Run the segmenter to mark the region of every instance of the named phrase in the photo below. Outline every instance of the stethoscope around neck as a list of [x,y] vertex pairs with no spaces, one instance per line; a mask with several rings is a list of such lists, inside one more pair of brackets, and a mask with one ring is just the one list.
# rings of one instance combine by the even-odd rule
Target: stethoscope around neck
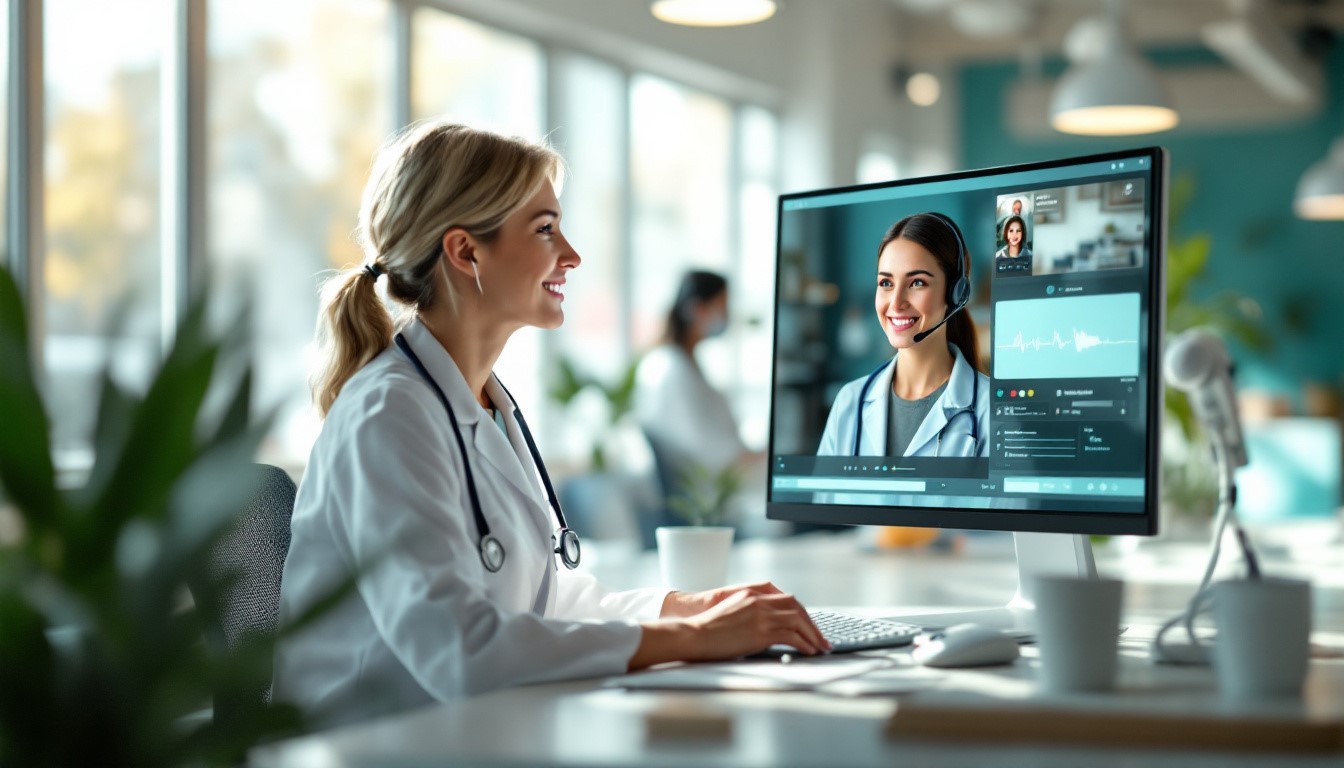
[[[862,387],[856,404],[855,423],[855,433],[853,445],[853,455],[859,457],[863,425],[863,406],[867,395],[874,383],[892,361],[880,365],[868,375]],[[955,418],[962,413],[969,413],[971,417],[971,427],[970,434],[973,443],[978,442],[978,424],[975,416],[978,394],[978,388],[973,381],[972,392],[972,398],[969,405],[959,408],[950,415],[943,427],[939,430],[935,446],[935,458],[940,455],[942,436]]]
[[[454,411],[445,394],[402,335],[397,333],[395,342],[411,361],[419,374],[431,387],[445,408],[462,456],[463,465],[476,528],[478,532],[478,548],[483,565],[492,574],[502,569],[506,554],[503,544],[492,534],[482,509],[464,441]],[[575,569],[580,562],[581,550],[578,536],[568,525],[541,456],[517,404],[508,390],[500,383],[512,403],[515,417],[535,465],[539,472],[551,506],[560,527],[552,536],[553,552],[559,555],[567,569]]]

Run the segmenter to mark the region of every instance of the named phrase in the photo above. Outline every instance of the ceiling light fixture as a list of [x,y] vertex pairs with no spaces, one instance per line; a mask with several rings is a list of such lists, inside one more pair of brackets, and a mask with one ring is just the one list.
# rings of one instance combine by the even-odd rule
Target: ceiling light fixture
[[1207,24],[1200,31],[1205,44],[1219,54],[1230,64],[1240,69],[1268,92],[1288,104],[1313,105],[1319,103],[1322,89],[1322,67],[1318,61],[1313,61],[1303,54],[1298,44],[1284,27],[1276,21],[1260,0],[1245,0],[1238,4],[1240,11],[1232,18]]
[[1100,136],[1135,135],[1169,130],[1179,123],[1179,114],[1168,105],[1165,93],[1155,71],[1136,51],[1125,34],[1118,3],[1113,1],[1106,19],[1085,19],[1070,34],[1074,63],[1059,80],[1052,97],[1050,123],[1056,130],[1067,133]]
[[670,23],[690,26],[717,27],[752,24],[768,19],[775,14],[777,5],[773,0],[652,0],[651,12],[659,20]]
[[1344,136],[1334,141],[1328,155],[1308,168],[1299,181],[1295,194],[1294,207],[1296,213],[1300,218],[1312,220],[1344,220]]
[[926,72],[917,72],[909,77],[905,84],[906,94],[911,102],[919,106],[931,106],[937,103],[941,94],[941,87],[939,79],[933,74]]

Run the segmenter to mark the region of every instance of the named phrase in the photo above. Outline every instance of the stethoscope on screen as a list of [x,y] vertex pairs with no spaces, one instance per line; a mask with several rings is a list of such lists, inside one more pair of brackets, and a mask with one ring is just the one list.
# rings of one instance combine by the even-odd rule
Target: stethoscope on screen
[[[445,408],[462,456],[465,475],[479,539],[478,547],[484,567],[491,573],[499,572],[504,562],[506,553],[502,543],[491,533],[483,512],[467,454],[466,446],[453,410],[445,394],[401,334],[397,334],[395,342],[411,361],[419,374],[432,388]],[[566,568],[575,569],[579,563],[581,554],[579,538],[567,523],[545,466],[528,427],[515,400],[501,382],[501,385],[514,407],[514,415],[542,480],[551,507],[560,526],[552,538],[553,552],[559,555]]]
[[[951,425],[953,421],[958,415],[966,413],[970,414],[971,426],[969,433],[973,446],[978,440],[978,424],[975,416],[978,394],[978,388],[973,381],[971,403],[956,410],[947,418],[947,423],[939,430],[935,446],[935,457],[940,456],[941,442],[943,434]],[[883,363],[868,376],[862,388],[856,405],[855,422],[856,426],[855,431],[853,455],[859,457],[863,423],[863,407],[866,397],[874,382],[890,363]]]

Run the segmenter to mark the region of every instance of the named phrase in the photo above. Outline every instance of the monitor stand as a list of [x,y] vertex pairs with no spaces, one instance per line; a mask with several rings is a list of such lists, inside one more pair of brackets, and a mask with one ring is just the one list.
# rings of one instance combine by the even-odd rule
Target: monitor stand
[[1035,608],[1034,581],[1037,576],[1051,574],[1096,579],[1097,575],[1090,539],[1083,535],[1014,532],[1018,578],[1017,591],[1005,606],[993,608],[960,610],[920,615],[894,615],[893,619],[919,625],[929,629],[939,629],[962,623],[982,624],[1021,635],[1033,634],[1035,629],[1034,614]]

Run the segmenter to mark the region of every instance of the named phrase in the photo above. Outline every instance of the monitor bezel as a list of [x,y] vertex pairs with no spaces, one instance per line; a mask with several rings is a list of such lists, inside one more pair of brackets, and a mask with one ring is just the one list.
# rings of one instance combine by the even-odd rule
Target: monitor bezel
[[1151,146],[1124,150],[875,183],[826,188],[781,194],[777,206],[775,303],[772,336],[772,356],[777,356],[780,341],[778,316],[783,272],[778,266],[783,246],[783,215],[788,201],[849,192],[876,190],[1058,168],[1147,156],[1151,165],[1155,229],[1149,278],[1150,302],[1147,391],[1148,398],[1146,476],[1143,511],[1119,513],[1078,510],[1030,510],[954,507],[947,508],[809,504],[771,501],[775,472],[775,437],[778,367],[772,364],[766,503],[767,519],[818,524],[903,526],[1026,532],[1152,536],[1159,532],[1161,419],[1164,390],[1161,359],[1165,341],[1168,166],[1168,154],[1164,147]]

